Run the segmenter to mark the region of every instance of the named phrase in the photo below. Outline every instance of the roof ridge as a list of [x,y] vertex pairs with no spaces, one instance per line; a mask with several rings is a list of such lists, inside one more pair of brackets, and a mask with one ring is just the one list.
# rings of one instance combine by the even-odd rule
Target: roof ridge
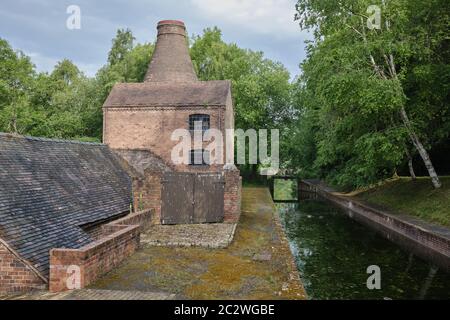
[[102,143],[96,142],[87,142],[75,140],[68,140],[55,138],[39,137],[30,136],[22,135],[11,133],[0,132],[0,137],[4,137],[17,138],[26,140],[39,141],[49,142],[64,143],[81,144],[88,145],[92,145],[105,146],[107,145]]
[[223,79],[225,80],[209,80],[187,81],[183,82],[163,81],[141,82],[118,82],[114,85],[118,85],[143,86],[151,86],[164,84],[171,85],[194,85],[198,84],[205,85],[214,84],[222,82],[231,83],[231,80],[227,79]]

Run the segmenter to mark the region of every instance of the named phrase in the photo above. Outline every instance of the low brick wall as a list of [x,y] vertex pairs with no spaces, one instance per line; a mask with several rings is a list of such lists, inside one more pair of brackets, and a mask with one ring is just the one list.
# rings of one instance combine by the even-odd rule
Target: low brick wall
[[242,177],[240,177],[240,172],[237,170],[228,170],[224,172],[225,185],[224,196],[224,223],[238,223],[241,212],[242,181]]
[[368,206],[353,199],[338,195],[324,189],[320,186],[305,182],[302,183],[310,186],[316,190],[318,194],[343,208],[349,217],[359,221],[378,231],[385,237],[426,260],[429,260],[445,270],[450,271],[450,239],[423,227],[412,223],[401,218]]
[[28,266],[20,260],[4,245],[0,242],[0,295],[12,294],[35,289],[44,289],[46,285],[45,281],[41,278]]
[[57,292],[86,287],[93,282],[100,276],[110,271],[121,262],[137,250],[140,243],[140,232],[151,224],[151,218],[153,214],[153,209],[140,212],[134,213],[122,218],[102,226],[103,236],[99,239],[79,249],[52,249],[50,252],[50,265],[49,288],[50,292]]
[[144,231],[150,227],[153,223],[154,218],[155,214],[155,209],[148,209],[144,210],[130,214],[117,220],[111,222],[103,226],[103,234],[107,234],[108,230],[113,230],[118,225],[122,226],[137,225],[140,227],[140,232]]

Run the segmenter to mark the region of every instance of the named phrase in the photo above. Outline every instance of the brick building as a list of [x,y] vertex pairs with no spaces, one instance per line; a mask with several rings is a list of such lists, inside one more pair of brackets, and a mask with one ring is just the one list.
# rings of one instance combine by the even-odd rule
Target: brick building
[[[109,228],[108,232],[104,233],[104,227],[116,220],[130,213],[131,195],[131,179],[121,165],[120,160],[106,145],[58,140],[14,136],[0,133],[0,294],[11,293],[52,286],[52,275],[58,262],[52,264],[52,252],[57,252],[61,258],[68,255],[74,257],[75,252],[81,255],[76,264],[85,271],[83,263],[88,261],[87,256],[80,257],[84,250],[90,249],[90,259],[100,254],[96,245],[102,243],[108,253],[119,261],[133,251],[137,240],[136,228]],[[116,241],[113,248],[103,241],[96,242],[105,235],[113,235],[116,231],[118,236],[128,236],[121,242]],[[63,290],[67,274],[63,274],[56,279],[61,284],[58,290]],[[94,270],[103,262],[92,259],[88,270]],[[111,269],[112,265],[102,265],[99,273]],[[65,265],[59,265],[59,271],[67,271]],[[68,265],[75,264],[73,259]]]
[[[220,130],[224,138],[224,145],[229,144],[233,153],[233,137],[227,137],[227,129],[234,129],[234,116],[230,81],[198,81],[188,50],[185,25],[182,21],[166,20],[159,22],[156,46],[143,83],[123,83],[115,85],[104,104],[103,140],[108,145],[125,159],[133,177],[134,203],[135,207],[156,209],[155,223],[167,223],[237,222],[240,211],[240,197],[241,181],[239,172],[233,164],[215,163],[208,161],[207,146],[209,142],[203,142],[201,149],[193,146],[185,156],[188,161],[182,164],[176,164],[172,161],[171,152],[178,142],[170,138],[175,129],[185,129],[194,132],[196,122],[200,122],[202,131],[213,128]],[[222,150],[223,159],[232,158],[231,154],[226,154],[225,146]]]
[[[239,172],[233,164],[210,163],[198,155],[203,153],[206,142],[198,149],[188,149],[188,164],[174,164],[171,160],[171,151],[177,142],[170,139],[173,129],[184,129],[203,133],[210,128],[218,129],[226,138],[226,130],[234,127],[230,81],[198,81],[188,51],[184,23],[177,21],[161,21],[158,25],[158,40],[145,80],[141,83],[115,85],[104,104],[104,144],[25,137],[0,133],[0,295],[45,288],[53,292],[85,287],[133,253],[139,247],[141,230],[153,224],[223,222],[235,223],[239,219],[241,183]],[[192,127],[194,123],[200,123],[201,129]],[[228,142],[233,150],[233,137]]]

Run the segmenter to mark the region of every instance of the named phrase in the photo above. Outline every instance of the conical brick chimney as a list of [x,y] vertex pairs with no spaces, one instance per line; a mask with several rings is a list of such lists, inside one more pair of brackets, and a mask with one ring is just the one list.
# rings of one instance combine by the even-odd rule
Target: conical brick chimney
[[192,62],[189,54],[186,36],[186,29],[183,21],[173,20],[163,20],[158,23],[157,28],[158,32],[156,46],[145,77],[144,82],[190,82],[198,80],[194,70]]

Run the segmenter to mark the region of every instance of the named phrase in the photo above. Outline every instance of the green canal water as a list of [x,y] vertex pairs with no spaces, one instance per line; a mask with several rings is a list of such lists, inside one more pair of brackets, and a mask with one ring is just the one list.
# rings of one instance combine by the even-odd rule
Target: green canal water
[[[286,230],[287,236],[307,293],[310,299],[450,299],[450,274],[435,268],[430,264],[414,256],[370,229],[346,216],[341,210],[325,200],[317,199],[313,200],[302,200],[297,203],[277,203],[277,207]],[[381,289],[375,289],[369,290],[366,283],[369,276],[366,269],[372,265],[380,266],[381,276]]]

